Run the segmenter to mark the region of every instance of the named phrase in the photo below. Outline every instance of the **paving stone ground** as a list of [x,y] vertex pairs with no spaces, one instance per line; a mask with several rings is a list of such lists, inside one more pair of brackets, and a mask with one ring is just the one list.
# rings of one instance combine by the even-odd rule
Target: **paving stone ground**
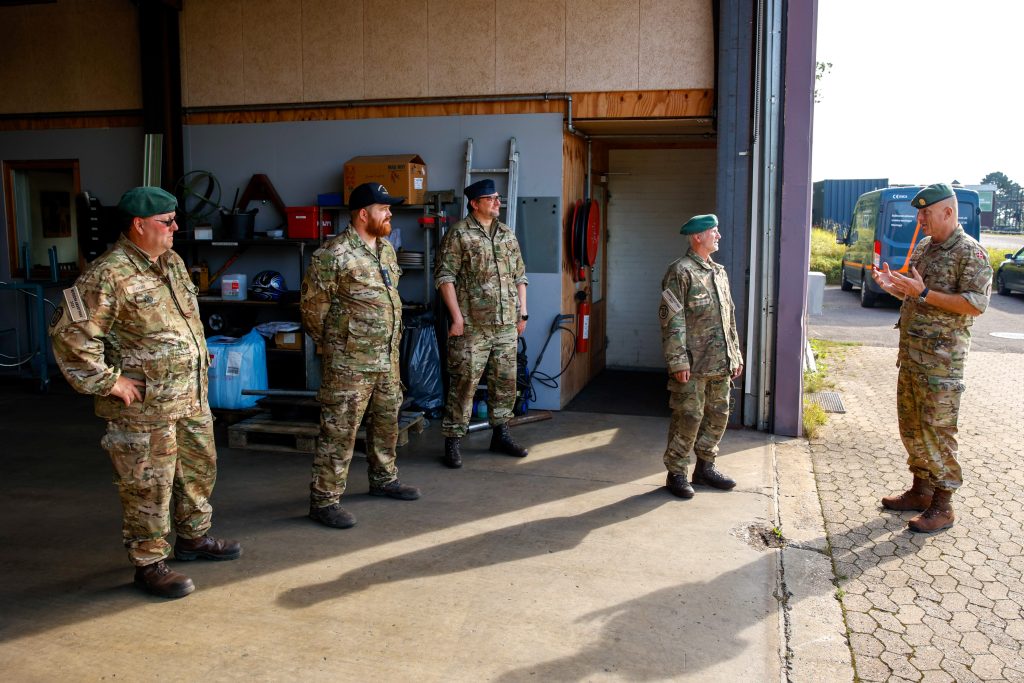
[[968,359],[959,426],[960,461],[964,471],[964,485],[952,498],[957,521],[953,528],[932,535],[912,534],[905,524],[915,513],[895,513],[881,508],[880,497],[907,489],[911,480],[897,426],[895,394],[897,373],[894,348],[851,347],[830,373],[846,407],[846,414],[830,414],[828,423],[810,443],[813,466],[858,679],[864,681],[1024,681],[1024,424],[1024,353],[972,352]]

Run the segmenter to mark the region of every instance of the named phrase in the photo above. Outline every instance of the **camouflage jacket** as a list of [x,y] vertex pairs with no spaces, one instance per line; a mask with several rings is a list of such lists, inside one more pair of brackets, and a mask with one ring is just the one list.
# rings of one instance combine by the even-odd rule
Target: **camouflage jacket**
[[[680,371],[689,370],[693,378],[728,377],[743,364],[735,318],[735,312],[726,272],[723,266],[701,258],[690,249],[686,255],[672,263],[663,279],[659,315],[661,324],[663,352],[670,375]],[[670,378],[669,389],[680,386],[674,378]]]
[[461,312],[469,325],[516,324],[519,320],[518,284],[529,284],[518,242],[510,227],[496,220],[493,239],[471,214],[455,224],[445,236],[441,244],[435,270],[435,286],[439,288],[442,284],[453,283]]
[[[916,297],[906,297],[901,305],[899,322],[900,338],[898,364],[934,377],[963,378],[964,364],[970,345],[970,329],[975,317],[945,311],[929,304],[919,303]],[[993,272],[985,250],[959,226],[943,243],[933,244],[930,237],[923,238],[915,248],[909,263],[922,277],[926,286],[935,291],[961,295],[979,311],[984,312],[988,306]]]
[[[50,330],[55,358],[68,382],[80,393],[95,394],[95,413],[102,418],[150,422],[169,421],[207,411],[209,355],[198,310],[197,288],[191,281],[180,255],[170,250],[153,261],[123,234],[112,248],[92,262],[71,289],[65,290],[64,300],[51,319]],[[120,375],[145,381],[144,400],[128,406],[109,392]]]
[[377,238],[377,253],[373,253],[351,225],[315,252],[301,288],[301,310],[304,327],[308,333],[322,348],[322,376],[321,393],[338,389],[334,371],[344,369],[361,372],[397,372],[402,328],[402,303],[397,288],[401,272],[394,249],[386,238]]

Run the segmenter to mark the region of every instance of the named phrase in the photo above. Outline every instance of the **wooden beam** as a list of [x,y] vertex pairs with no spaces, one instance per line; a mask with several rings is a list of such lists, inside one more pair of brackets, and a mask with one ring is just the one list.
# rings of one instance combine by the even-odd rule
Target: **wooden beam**
[[[193,125],[365,119],[438,116],[527,114],[538,113],[562,113],[568,116],[568,101],[561,99],[539,99],[477,102],[468,101],[409,104],[404,103],[342,106],[332,106],[315,103],[305,106],[240,106],[236,109],[225,107],[212,111],[206,110],[186,111],[183,123]],[[629,91],[573,93],[573,120],[602,119],[700,118],[711,116],[714,97],[713,90],[663,90],[659,91]]]

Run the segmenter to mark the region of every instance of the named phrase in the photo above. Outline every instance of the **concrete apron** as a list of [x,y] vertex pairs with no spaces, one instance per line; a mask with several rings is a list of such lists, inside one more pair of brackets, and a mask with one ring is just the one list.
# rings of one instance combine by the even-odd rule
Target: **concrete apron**
[[[424,491],[421,501],[407,502],[367,496],[364,458],[354,459],[344,503],[360,520],[351,530],[332,530],[306,519],[310,456],[221,448],[213,534],[241,539],[245,551],[239,562],[170,562],[195,580],[197,591],[185,599],[169,601],[147,596],[131,585],[132,571],[119,544],[120,512],[106,454],[97,445],[102,426],[83,404],[81,423],[50,433],[47,458],[26,452],[14,459],[17,475],[0,486],[9,511],[0,517],[5,580],[0,591],[0,669],[17,680],[173,679],[501,681],[660,680],[773,681],[783,676],[778,554],[750,541],[750,526],[772,527],[776,518],[774,447],[768,434],[728,431],[718,465],[740,483],[732,493],[699,487],[692,501],[676,500],[663,487],[667,419],[557,412],[552,420],[521,426],[512,432],[532,453],[523,460],[487,453],[489,431],[463,440],[464,469],[452,471],[440,465],[442,442],[436,424],[399,451],[400,478]],[[831,584],[810,589],[829,602]]]

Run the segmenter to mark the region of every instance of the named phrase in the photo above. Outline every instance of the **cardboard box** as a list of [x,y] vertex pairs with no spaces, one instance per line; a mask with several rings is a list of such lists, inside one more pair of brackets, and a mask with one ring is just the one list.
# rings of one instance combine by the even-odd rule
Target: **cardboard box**
[[425,204],[427,188],[427,168],[421,157],[411,154],[401,155],[361,156],[349,160],[344,166],[343,197],[347,204],[352,189],[364,183],[375,182],[383,184],[391,195],[405,197],[405,204]]
[[275,347],[281,349],[294,349],[299,350],[303,348],[303,332],[300,330],[289,332],[277,332],[274,337]]

